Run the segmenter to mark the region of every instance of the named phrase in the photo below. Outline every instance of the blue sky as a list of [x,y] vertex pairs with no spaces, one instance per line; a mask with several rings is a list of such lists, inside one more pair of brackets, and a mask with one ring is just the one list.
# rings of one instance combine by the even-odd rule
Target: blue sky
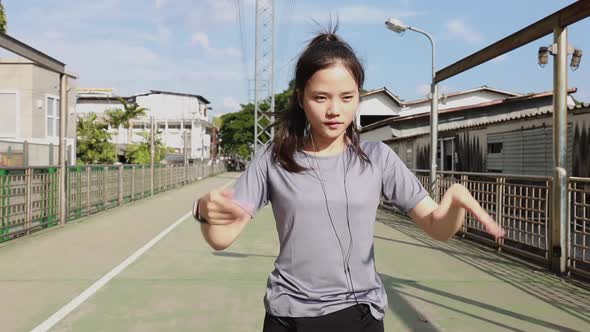
[[[199,94],[210,100],[215,114],[233,111],[249,101],[248,80],[253,78],[254,62],[254,20],[255,0],[240,0],[244,22],[245,48],[242,47],[235,0],[3,0],[8,19],[8,33],[67,64],[68,70],[79,75],[78,87],[113,87],[116,93],[124,95],[155,89]],[[327,23],[330,15],[340,17],[339,34],[350,43],[364,63],[366,72],[365,89],[372,89],[385,86],[405,100],[423,98],[429,89],[430,73],[430,45],[424,36],[409,31],[400,36],[385,28],[384,21],[391,17],[400,18],[407,24],[427,31],[433,35],[436,44],[438,70],[574,2],[573,0],[420,1],[415,0],[367,1],[340,0],[336,1],[276,0],[276,92],[284,90],[292,76],[294,59],[318,28],[312,18],[323,24]],[[552,60],[544,69],[537,65],[537,47],[551,44],[552,37],[548,36],[442,83],[441,91],[451,92],[485,85],[522,93],[552,90]],[[577,71],[568,70],[569,86],[578,88],[577,98],[590,103],[590,18],[569,27],[569,42],[585,52],[581,65]]]

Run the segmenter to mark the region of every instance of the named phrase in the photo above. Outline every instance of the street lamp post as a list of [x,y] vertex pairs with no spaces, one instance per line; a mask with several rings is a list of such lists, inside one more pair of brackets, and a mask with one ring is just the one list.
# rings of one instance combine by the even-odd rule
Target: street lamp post
[[436,199],[437,195],[436,173],[437,167],[438,125],[438,86],[435,81],[435,42],[430,34],[422,30],[406,25],[400,20],[391,18],[386,21],[385,24],[387,28],[397,33],[401,33],[407,30],[415,31],[427,37],[431,44],[432,54],[432,67],[431,90],[432,99],[431,104],[430,128],[431,134],[430,163],[430,169],[429,192],[431,196]]
[[567,98],[568,94],[567,89],[568,83],[567,60],[568,55],[572,54],[570,66],[573,71],[579,67],[583,51],[568,44],[567,27],[555,25],[553,31],[554,43],[546,47],[540,47],[538,54],[538,63],[543,68],[548,62],[549,54],[554,55],[553,90],[553,163],[552,208],[550,242],[551,240],[551,263],[552,269],[560,274],[567,274],[568,244],[568,208],[569,204],[568,195],[567,150]]

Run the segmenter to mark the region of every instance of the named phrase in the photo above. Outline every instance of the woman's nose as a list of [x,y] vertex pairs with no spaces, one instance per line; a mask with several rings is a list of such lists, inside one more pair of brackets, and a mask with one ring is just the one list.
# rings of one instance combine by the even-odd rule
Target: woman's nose
[[340,115],[342,109],[342,105],[339,104],[341,103],[336,102],[332,102],[329,106],[327,112],[328,115],[335,116]]

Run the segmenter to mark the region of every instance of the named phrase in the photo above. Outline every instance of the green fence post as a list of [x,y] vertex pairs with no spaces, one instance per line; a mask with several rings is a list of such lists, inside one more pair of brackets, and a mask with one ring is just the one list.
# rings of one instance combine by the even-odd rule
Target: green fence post
[[0,169],[0,194],[2,198],[1,200],[0,219],[0,243],[8,240],[7,236],[9,231],[10,213],[10,196],[10,183],[8,174],[8,170]]
[[48,223],[48,227],[56,225],[58,222],[59,217],[58,212],[58,206],[59,202],[56,204],[55,200],[57,188],[57,181],[58,183],[57,174],[57,168],[47,168],[47,172],[52,175],[48,176],[49,181],[48,210],[48,214],[47,218]]

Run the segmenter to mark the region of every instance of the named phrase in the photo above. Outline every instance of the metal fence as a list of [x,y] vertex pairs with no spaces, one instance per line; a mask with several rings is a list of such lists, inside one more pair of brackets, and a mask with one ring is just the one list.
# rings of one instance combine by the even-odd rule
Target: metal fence
[[[437,198],[441,197],[452,184],[457,183],[464,185],[481,205],[507,232],[504,238],[496,240],[487,234],[479,222],[469,212],[460,233],[464,236],[496,246],[501,250],[511,251],[543,263],[550,263],[551,235],[551,195],[552,177],[526,176],[484,173],[437,172],[438,187]],[[568,253],[568,267],[571,272],[590,277],[590,178],[571,178],[569,180],[569,215]],[[425,188],[429,180],[429,170],[413,170]]]
[[[57,225],[59,221],[59,168],[51,167],[36,167],[31,168],[14,168],[0,169],[0,243],[29,234],[36,231]],[[151,196],[151,166],[137,165],[103,166],[90,165],[92,166],[67,166],[66,181],[66,222],[136,200]],[[196,163],[186,168],[182,165],[156,165],[154,169],[154,194],[175,188],[205,177],[225,172],[225,163],[213,163],[209,165],[202,163]]]
[[573,177],[569,179],[570,207],[570,220],[571,224],[569,229],[570,249],[569,260],[568,264],[575,272],[585,273],[590,277],[590,178],[575,178]]
[[[59,146],[51,144],[43,144],[26,142],[13,142],[0,140],[0,167],[34,167],[40,165],[57,166],[58,159]],[[67,145],[67,150],[66,157],[69,163],[69,158],[72,154],[72,145]]]

